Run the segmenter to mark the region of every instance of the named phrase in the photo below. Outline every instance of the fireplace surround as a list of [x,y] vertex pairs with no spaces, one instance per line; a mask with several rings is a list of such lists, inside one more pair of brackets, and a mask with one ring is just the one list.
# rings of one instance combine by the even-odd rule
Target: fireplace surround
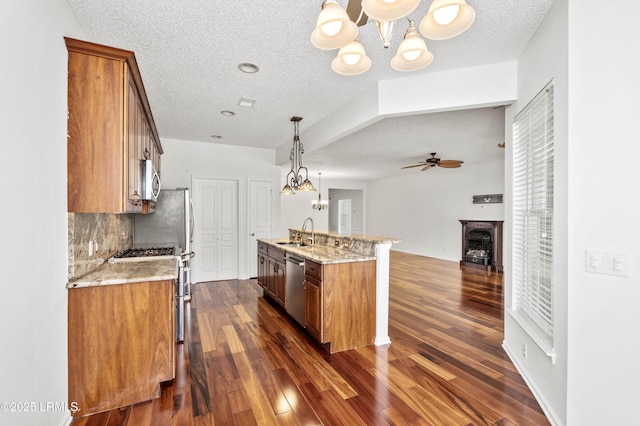
[[502,257],[503,221],[469,220],[459,220],[462,225],[462,251],[460,263],[461,266],[480,268],[493,271],[502,272],[503,270]]

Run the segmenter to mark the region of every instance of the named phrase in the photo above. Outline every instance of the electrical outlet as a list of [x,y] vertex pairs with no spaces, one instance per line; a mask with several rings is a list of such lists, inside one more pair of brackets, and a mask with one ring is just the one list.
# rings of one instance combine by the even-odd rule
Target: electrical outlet
[[522,344],[522,355],[525,360],[527,357],[527,346],[526,344]]
[[91,257],[94,255],[94,244],[93,240],[90,240],[88,244],[88,256]]

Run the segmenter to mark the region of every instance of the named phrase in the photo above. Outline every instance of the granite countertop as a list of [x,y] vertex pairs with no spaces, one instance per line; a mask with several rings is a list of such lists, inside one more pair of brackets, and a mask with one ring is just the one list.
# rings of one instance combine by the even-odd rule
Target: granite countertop
[[300,246],[300,247],[278,244],[279,243],[289,242],[289,238],[279,238],[275,239],[257,239],[261,242],[284,251],[321,264],[331,264],[353,262],[376,260],[376,257],[364,255],[356,252],[339,248],[319,245],[311,246]]
[[114,263],[110,263],[106,262],[86,274],[67,283],[67,288],[71,289],[74,288],[107,285],[123,284],[135,282],[141,282],[171,280],[176,279],[178,275],[178,261],[176,257],[170,259],[148,260],[132,262]]
[[[326,236],[330,238],[342,239],[346,239],[354,241],[359,241],[376,244],[396,244],[404,242],[402,239],[391,237],[386,237],[363,234],[354,234],[342,235],[338,233],[334,232],[324,231],[315,231],[315,235],[322,235]],[[300,228],[289,228],[290,231],[295,231],[303,233],[310,233],[309,228],[305,231]]]

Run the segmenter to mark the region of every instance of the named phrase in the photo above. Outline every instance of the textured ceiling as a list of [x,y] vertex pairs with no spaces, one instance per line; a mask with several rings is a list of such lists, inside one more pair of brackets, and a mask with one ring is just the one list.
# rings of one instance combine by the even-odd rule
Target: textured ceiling
[[[301,132],[364,91],[377,81],[407,76],[390,68],[389,62],[406,29],[406,22],[400,21],[396,24],[390,49],[383,49],[373,21],[360,28],[359,37],[374,64],[364,75],[348,77],[335,74],[329,67],[336,51],[321,51],[312,46],[310,39],[322,2],[274,0],[270,2],[203,0],[67,0],[89,41],[135,51],[160,137],[244,146],[274,148],[291,142],[292,130],[290,116],[302,116]],[[476,12],[476,21],[468,31],[454,39],[426,42],[435,59],[431,65],[417,74],[517,59],[554,0],[467,0]],[[375,160],[384,163],[384,158],[412,163],[434,151],[442,152],[442,158],[467,157],[482,158],[482,152],[459,151],[459,147],[447,149],[444,141],[470,141],[487,129],[467,125],[464,130],[442,127],[448,113],[438,113],[436,118],[410,117],[385,119],[321,150],[306,162],[331,165],[336,176],[342,175],[337,167],[352,150],[362,165]],[[237,64],[250,61],[261,67],[258,74],[246,74],[238,71]],[[430,1],[424,0],[412,16],[417,23],[426,14]],[[237,106],[240,96],[257,99],[252,109]],[[404,141],[408,145],[399,150],[397,144],[390,147],[384,140]],[[362,142],[373,138],[375,149],[362,150]],[[227,117],[220,114],[221,110],[235,110],[236,116]],[[354,172],[356,159],[351,159],[351,177],[359,177]],[[375,179],[376,175],[370,173],[360,179]],[[419,127],[419,133],[413,135],[409,129]],[[211,139],[212,134],[221,135],[221,139]],[[345,8],[347,0],[338,0]]]

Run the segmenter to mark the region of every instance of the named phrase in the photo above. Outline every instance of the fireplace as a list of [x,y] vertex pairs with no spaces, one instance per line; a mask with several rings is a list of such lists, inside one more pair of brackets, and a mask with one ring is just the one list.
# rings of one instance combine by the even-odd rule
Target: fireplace
[[502,229],[503,221],[464,220],[460,220],[462,227],[462,254],[460,264],[462,266],[485,268],[486,270],[503,271],[502,258]]

